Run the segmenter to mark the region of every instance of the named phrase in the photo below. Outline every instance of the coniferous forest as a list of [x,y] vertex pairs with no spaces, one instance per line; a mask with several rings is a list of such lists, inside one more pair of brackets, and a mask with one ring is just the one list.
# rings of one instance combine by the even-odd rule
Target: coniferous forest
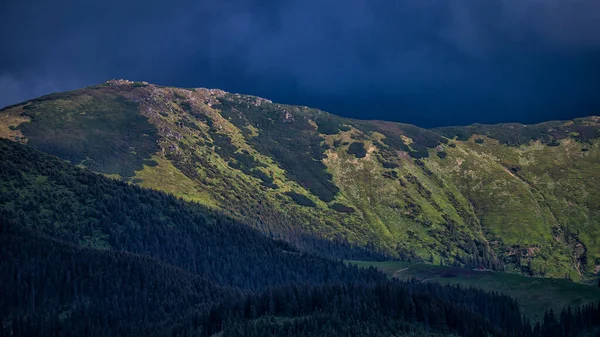
[[153,191],[104,177],[19,144],[0,139],[0,336],[563,336],[593,336],[600,333],[600,303],[566,308],[561,312],[548,311],[539,323],[525,319],[517,301],[503,294],[432,283],[391,280],[375,268],[361,269],[345,264],[341,258],[378,259],[379,255],[336,242],[303,236],[286,242],[254,230],[241,220],[161,192]]

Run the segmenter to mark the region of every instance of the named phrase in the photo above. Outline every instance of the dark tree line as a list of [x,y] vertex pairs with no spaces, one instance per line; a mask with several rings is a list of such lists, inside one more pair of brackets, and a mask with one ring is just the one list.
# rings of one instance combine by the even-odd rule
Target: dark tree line
[[28,230],[8,225],[6,220],[0,224],[0,286],[2,292],[0,299],[0,313],[3,336],[94,336],[150,334],[170,327],[180,315],[218,301],[231,301],[244,293],[238,289],[221,286],[212,281],[148,257],[121,251],[99,250],[66,244]]
[[[353,284],[343,284],[303,287],[291,286],[272,289],[257,295],[249,295],[244,303],[230,311],[222,310],[228,319],[235,318],[225,329],[225,335],[238,335],[255,336],[264,335],[267,330],[281,330],[294,335],[321,335],[328,336],[334,333],[344,335],[367,335],[365,329],[369,330],[371,334],[393,334],[399,331],[432,332],[444,334],[456,333],[462,336],[527,336],[529,332],[529,323],[521,318],[517,302],[506,296],[435,284],[422,284],[418,282],[404,282],[388,281],[384,282]],[[267,320],[256,321],[257,317],[279,317],[285,328]],[[316,324],[320,321],[326,321],[330,331],[324,330]],[[296,321],[295,317],[303,318]]]

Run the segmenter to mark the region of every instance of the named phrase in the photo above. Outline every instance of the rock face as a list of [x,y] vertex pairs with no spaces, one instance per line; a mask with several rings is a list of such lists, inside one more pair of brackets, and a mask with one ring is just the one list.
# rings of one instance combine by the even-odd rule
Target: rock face
[[453,263],[521,271],[532,274],[583,280],[597,272],[600,261],[600,125],[597,117],[527,126],[518,124],[478,125],[427,130],[410,125],[389,122],[351,120],[306,107],[278,104],[258,97],[227,93],[220,90],[171,88],[124,80],[111,80],[100,85],[70,92],[46,96],[0,110],[0,137],[21,142],[106,175],[165,192],[215,208],[238,217],[257,229],[297,244],[308,237],[341,241],[396,257],[448,264]]

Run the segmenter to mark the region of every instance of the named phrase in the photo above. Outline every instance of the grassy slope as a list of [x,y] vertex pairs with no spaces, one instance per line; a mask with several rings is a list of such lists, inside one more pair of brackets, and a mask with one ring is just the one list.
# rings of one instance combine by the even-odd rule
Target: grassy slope
[[[578,280],[596,271],[599,264],[600,244],[598,240],[600,199],[597,176],[600,171],[599,143],[596,139],[580,142],[570,138],[560,140],[557,146],[549,146],[537,141],[517,146],[509,146],[491,138],[475,135],[466,141],[456,141],[457,147],[448,149],[448,158],[435,160],[431,165],[451,179],[473,203],[488,237],[494,244],[498,252],[505,255],[507,259],[538,275],[559,276],[561,272],[571,278]],[[476,143],[475,139],[483,139],[483,143]]]
[[[380,141],[371,139],[366,135],[354,128],[345,134],[327,136],[327,142],[332,144],[332,148],[328,150],[325,162],[333,173],[335,182],[341,188],[344,199],[361,213],[368,224],[383,238],[387,239],[399,252],[409,256],[419,256],[439,262],[442,258],[452,259],[457,255],[478,251],[471,246],[478,240],[482,242],[482,236],[474,216],[462,218],[458,211],[470,207],[460,196],[455,197],[456,205],[449,201],[448,194],[457,194],[453,187],[443,184],[442,179],[433,179],[408,156],[398,156],[396,160],[398,168],[383,168],[376,148],[372,143]],[[364,158],[358,158],[348,153],[348,145],[333,146],[336,141],[349,142],[353,136],[362,139],[368,152]],[[449,221],[455,226],[450,228]]]
[[[315,201],[319,207],[326,201],[330,209],[336,203],[352,207],[356,212],[339,214],[324,207],[319,210],[321,221],[339,223],[355,232],[359,227],[376,238],[362,236],[362,244],[371,242],[376,246],[400,257],[419,257],[439,261],[443,258],[449,261],[472,254],[488,254],[485,241],[474,216],[460,217],[458,209],[467,214],[469,207],[464,198],[456,197],[454,203],[448,202],[448,193],[453,194],[452,190],[441,192],[443,184],[440,178],[416,165],[408,151],[412,151],[412,147],[422,149],[423,145],[406,136],[403,129],[376,122],[371,123],[345,119],[310,108],[273,104],[249,96],[225,95],[217,109],[241,130],[254,126],[259,128],[259,135],[244,133],[245,139],[263,154],[275,159],[286,171],[286,176],[320,199]],[[328,191],[318,187],[327,186],[332,180],[340,191],[330,201]],[[438,144],[444,140],[433,133],[433,144]],[[354,153],[351,148],[354,144],[365,150]],[[393,164],[384,169],[383,162]],[[328,169],[316,164],[322,161]],[[313,143],[299,140],[315,139]],[[402,139],[412,145],[407,147]]]
[[[594,131],[599,123],[593,118],[567,126],[554,122],[530,128],[512,126],[508,129],[484,126],[442,129],[434,132],[403,124],[345,119],[310,108],[277,104],[257,97],[228,94],[219,90],[170,88],[117,81],[68,93],[48,96],[0,111],[0,136],[23,142],[113,177],[157,189],[228,212],[267,232],[293,240],[293,233],[305,232],[326,238],[340,238],[358,245],[368,245],[391,255],[440,263],[495,263],[497,255],[509,268],[519,268],[534,274],[579,279],[584,275],[590,277],[600,263],[600,220],[597,178],[600,151]],[[557,138],[561,146],[549,146]],[[457,139],[449,143],[443,136]]]
[[546,278],[538,278],[526,277],[519,275],[499,272],[481,271],[457,267],[437,266],[427,264],[392,261],[377,262],[365,261],[347,261],[353,264],[364,267],[374,266],[383,271],[389,276],[404,280],[413,278],[422,280],[422,282],[438,282],[446,284],[459,284],[465,287],[474,287],[489,291],[501,292],[516,298],[529,318],[535,321],[543,319],[544,311],[550,308],[557,312],[567,305],[576,306],[600,300],[600,288],[576,283],[566,280]]

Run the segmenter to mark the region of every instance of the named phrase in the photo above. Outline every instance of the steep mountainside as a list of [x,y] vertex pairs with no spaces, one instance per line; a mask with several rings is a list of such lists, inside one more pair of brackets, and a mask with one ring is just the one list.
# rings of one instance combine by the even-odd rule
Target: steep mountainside
[[409,125],[388,122],[350,120],[306,107],[279,104],[257,97],[227,93],[219,90],[173,88],[118,80],[75,91],[46,96],[3,109],[0,113],[0,136],[26,144],[114,178],[170,193],[227,213],[264,232],[302,247],[314,246],[315,239],[337,240],[405,259],[421,259],[437,263],[483,264],[495,268],[519,269],[533,275],[587,279],[600,270],[600,178],[599,119],[595,117],[566,122],[554,122],[531,126],[508,125],[457,127],[428,130]]

